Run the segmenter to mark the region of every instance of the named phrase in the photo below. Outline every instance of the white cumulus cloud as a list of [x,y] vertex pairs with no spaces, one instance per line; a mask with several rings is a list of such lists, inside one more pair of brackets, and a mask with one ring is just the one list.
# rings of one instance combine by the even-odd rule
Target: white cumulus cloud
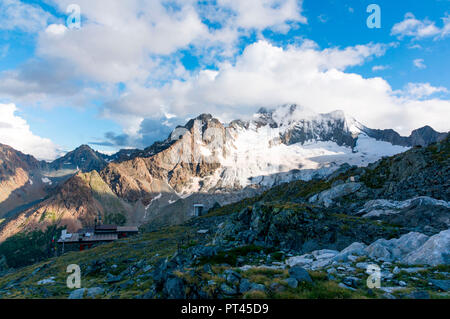
[[45,11],[40,6],[26,3],[19,0],[0,0],[0,30],[19,30],[27,32],[37,32],[45,28],[49,20],[53,18],[52,15]]
[[425,69],[426,67],[425,62],[424,64],[424,59],[415,59],[414,61],[413,59],[413,64],[416,68],[421,69]]
[[450,101],[437,99],[429,100],[420,100],[410,96],[399,96],[392,89],[388,82],[379,77],[365,78],[357,74],[345,72],[348,67],[361,64],[375,56],[382,55],[388,47],[377,44],[361,45],[342,49],[336,48],[321,50],[310,41],[305,41],[303,45],[282,48],[265,41],[260,41],[248,46],[234,64],[224,63],[216,70],[203,70],[184,81],[175,80],[159,89],[138,85],[130,86],[128,91],[119,98],[105,105],[105,111],[112,117],[122,118],[132,116],[139,119],[159,114],[164,110],[182,117],[207,112],[214,114],[224,121],[247,116],[260,107],[272,107],[286,103],[296,103],[319,112],[329,112],[339,108],[369,126],[375,128],[392,128],[408,135],[412,130],[425,125],[430,125],[439,130],[448,131],[447,119],[441,115],[449,113]]
[[434,94],[441,93],[448,93],[448,90],[444,87],[435,87],[433,86],[429,83],[408,83],[406,86],[405,90],[407,94],[415,98],[421,98],[430,96]]
[[441,28],[436,26],[435,22],[431,21],[427,19],[421,20],[416,19],[412,13],[407,13],[404,20],[394,25],[391,31],[391,35],[399,36],[399,38],[410,37],[417,39],[429,38],[430,37],[435,37],[436,40],[446,37],[450,32],[450,20],[449,16],[442,18],[443,22],[443,27]]
[[37,136],[32,133],[29,126],[25,120],[19,116],[15,114],[17,111],[17,107],[13,104],[0,104],[0,143],[8,145],[26,154],[30,154],[41,160],[54,160],[60,153],[57,146],[49,139]]

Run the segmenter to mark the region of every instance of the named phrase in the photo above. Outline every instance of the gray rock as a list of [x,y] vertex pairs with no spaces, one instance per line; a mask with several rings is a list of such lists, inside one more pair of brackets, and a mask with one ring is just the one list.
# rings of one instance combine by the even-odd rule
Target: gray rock
[[97,298],[95,297],[104,293],[104,289],[100,287],[92,287],[87,290],[87,296],[90,298]]
[[122,276],[118,275],[119,276],[115,276],[109,273],[108,272],[105,282],[109,284],[118,282],[122,280]]
[[77,289],[71,292],[68,298],[69,299],[83,299],[85,293],[87,289],[85,288],[79,288],[81,289]]
[[237,285],[241,279],[241,275],[236,272],[235,272],[231,270],[226,270],[225,273],[227,282],[232,285]]
[[351,277],[353,276],[349,277],[348,277],[343,280],[343,283],[348,286],[355,288],[357,288],[360,281],[360,279],[355,277]]
[[[336,268],[332,267],[332,268],[327,269],[327,273],[330,274],[335,274],[337,272]],[[342,267],[343,271],[344,270],[346,269]]]
[[311,264],[313,261],[313,259],[312,258],[308,258],[301,256],[297,256],[289,258],[288,258],[285,263],[291,267],[298,266],[303,267],[303,266]]
[[297,279],[293,278],[287,278],[285,281],[288,286],[294,289],[298,287],[298,283]]
[[279,283],[278,283],[275,282],[270,285],[270,290],[273,292],[282,292],[286,290],[286,287]]
[[430,299],[430,296],[428,292],[424,291],[416,291],[411,293],[407,295],[406,294],[406,298],[413,299]]
[[201,257],[211,257],[217,254],[217,247],[213,246],[196,246],[191,248],[193,254],[198,256]]
[[450,264],[450,229],[449,229],[431,237],[418,249],[409,253],[409,254],[402,259],[402,262],[409,265],[420,264],[435,266],[443,264],[446,265]]
[[415,250],[422,246],[429,238],[429,237],[423,234],[415,232],[411,232],[402,236],[398,239],[394,239],[390,240],[393,242],[395,248],[400,250],[400,252],[398,256],[394,255],[394,258],[397,259],[401,256],[402,256]]
[[428,281],[433,284],[433,285],[441,290],[446,292],[450,291],[450,280],[438,280],[432,279]]
[[376,241],[366,248],[365,253],[371,258],[390,262],[399,260],[408,254],[412,252],[420,247],[427,241],[429,237],[420,233],[412,232],[395,239],[388,240],[384,239],[380,239]]
[[321,259],[313,262],[311,266],[312,271],[313,270],[320,269],[327,267],[329,265],[333,262],[332,258],[328,259]]
[[220,290],[221,290],[223,294],[230,296],[235,295],[237,294],[237,290],[224,283],[220,286]]
[[419,205],[426,206],[441,206],[450,209],[450,203],[441,200],[437,200],[433,198],[426,196],[419,196],[421,197],[416,197],[403,201],[395,201],[382,199],[372,200],[365,203],[364,208],[359,211],[358,214],[365,214],[361,217],[365,218],[374,217],[379,217],[385,215],[399,214],[403,210],[415,206]]
[[391,248],[391,244],[388,240],[384,239],[379,239],[368,247],[366,248],[366,252],[369,257],[373,259],[389,260],[393,260],[392,255]]
[[290,277],[295,279],[299,282],[307,282],[312,283],[312,280],[309,274],[304,268],[297,266],[296,266],[289,269],[289,273]]
[[312,252],[312,255],[317,259],[328,259],[334,257],[338,254],[339,254],[339,251],[327,249],[323,249],[321,250],[317,250]]
[[339,283],[338,286],[342,288],[347,289],[354,291],[357,290],[353,288],[348,286],[349,285],[347,285],[343,283]]
[[344,184],[338,185],[322,192],[310,198],[309,202],[314,203],[322,204],[326,207],[330,207],[335,199],[354,193],[359,190],[363,185],[359,183],[346,183]]
[[55,277],[49,277],[51,278],[44,279],[37,282],[37,285],[45,285],[54,284],[55,282]]
[[339,261],[345,261],[350,255],[361,256],[365,254],[365,250],[367,247],[364,243],[355,242],[343,250],[338,254],[334,257],[334,260]]
[[381,277],[383,280],[390,279],[391,279],[395,276],[387,270],[385,270],[381,272]]
[[420,267],[414,267],[412,268],[404,268],[400,269],[399,273],[401,271],[411,274],[412,273],[418,273],[418,272],[426,270],[426,268]]
[[184,299],[185,297],[185,288],[184,283],[182,279],[178,277],[171,277],[165,282],[163,290],[164,294],[166,295],[168,299]]
[[360,262],[356,264],[356,266],[357,268],[366,270],[367,268],[370,264],[367,262]]
[[260,284],[252,283],[251,287],[251,291],[263,291],[263,293],[266,289],[264,285]]
[[143,272],[147,272],[151,270],[152,270],[153,267],[150,265],[148,265],[143,268]]
[[251,290],[251,282],[247,279],[242,279],[239,286],[239,292],[242,294],[247,292]]

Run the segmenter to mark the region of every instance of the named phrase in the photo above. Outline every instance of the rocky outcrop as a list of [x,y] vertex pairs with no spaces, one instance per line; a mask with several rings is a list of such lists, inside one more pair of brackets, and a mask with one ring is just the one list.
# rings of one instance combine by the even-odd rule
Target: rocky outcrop
[[403,209],[409,209],[413,207],[422,206],[441,207],[445,209],[450,209],[450,203],[446,201],[441,200],[437,200],[426,196],[420,196],[408,200],[402,201],[395,201],[380,199],[367,201],[364,206],[359,212],[364,218],[375,217],[379,217],[385,215],[391,215],[400,213]]
[[426,148],[414,148],[404,153],[380,160],[372,164],[369,164],[367,168],[361,176],[361,180],[366,186],[376,190],[376,194],[374,199],[387,199],[399,201],[407,200],[419,196],[425,196],[440,200],[450,201],[450,188],[448,182],[450,179],[450,171],[448,168],[450,164],[450,138],[448,137],[441,142]]
[[411,147],[412,146],[420,146],[424,147],[434,143],[443,141],[448,135],[448,131],[447,133],[439,133],[429,126],[425,126],[423,127],[413,131],[409,137]]
[[425,235],[418,233],[411,232],[397,239],[385,240],[387,239],[380,239],[376,241],[367,247],[365,251],[370,258],[377,259],[390,262],[402,259],[405,256],[413,251],[417,250],[420,247],[427,241],[429,237]]
[[[339,252],[328,254],[322,251],[314,251],[306,255],[292,257],[286,260],[286,264],[291,266],[298,265],[310,268],[324,267],[330,264],[334,261],[345,262],[358,259],[357,257],[364,256],[376,261],[381,262],[398,263],[410,265],[425,265],[429,266],[450,265],[450,228],[431,237],[420,233],[412,232],[404,235],[397,239],[388,240],[381,238],[377,240],[368,246],[364,244],[356,242]],[[318,263],[321,259],[322,263]]]
[[256,203],[256,204],[232,215],[230,219],[218,233],[218,241],[222,238],[233,238],[237,241],[249,244],[255,244],[279,247],[307,252],[318,249],[343,249],[352,243],[355,239],[369,243],[380,237],[391,237],[399,230],[394,227],[383,227],[356,217],[345,217],[314,206],[299,204]]
[[435,266],[443,264],[446,265],[450,265],[450,229],[449,229],[431,237],[422,245],[417,249],[411,252],[402,259],[403,263],[412,265],[422,264]]
[[[430,237],[423,234],[412,232],[404,235],[397,239],[385,240],[387,239],[379,239],[368,246],[364,244],[356,242],[341,251],[317,250],[303,255],[290,257],[284,262],[291,267],[302,267],[313,270],[322,269],[338,264],[352,262],[356,262],[360,256],[378,263],[385,263],[389,264],[396,263],[413,266],[424,265],[428,267],[432,267],[440,265],[450,265],[450,229]],[[424,268],[407,268],[402,270],[411,273],[426,269]],[[357,263],[356,267],[365,269],[371,264],[366,262],[364,263]],[[395,273],[401,272],[396,270]]]
[[309,200],[310,203],[315,203],[329,207],[333,204],[334,200],[354,193],[361,189],[363,185],[360,183],[349,182],[351,183],[345,183],[331,188],[313,196]]
[[443,140],[448,136],[448,132],[446,133],[441,133],[436,131],[429,126],[427,126],[414,130],[408,137],[400,136],[398,133],[391,129],[381,130],[364,128],[364,132],[369,136],[379,140],[388,142],[394,145],[397,145],[409,147],[420,146],[424,147],[429,145],[433,143],[439,142]]
[[350,256],[360,256],[364,255],[366,251],[367,245],[366,245],[362,243],[356,242],[351,244],[351,245],[344,249],[340,252],[334,257],[333,256],[333,260],[344,261],[348,260]]
[[359,211],[357,215],[362,215],[363,218],[368,218],[374,220],[379,220],[391,224],[399,225],[414,231],[424,233],[428,235],[432,235],[450,227],[450,203],[446,201],[433,199],[433,198],[422,196],[403,201],[394,201],[381,199],[377,200],[372,200],[365,203],[363,208]]

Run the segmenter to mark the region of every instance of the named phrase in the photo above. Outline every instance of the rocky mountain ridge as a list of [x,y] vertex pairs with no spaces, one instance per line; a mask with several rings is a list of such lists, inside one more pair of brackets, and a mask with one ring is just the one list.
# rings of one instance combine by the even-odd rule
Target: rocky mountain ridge
[[[9,235],[21,230],[45,227],[52,219],[41,218],[49,213],[56,215],[54,219],[72,228],[85,226],[92,222],[95,215],[124,215],[129,224],[138,225],[151,222],[179,223],[191,218],[192,205],[198,201],[204,204],[206,211],[217,204],[224,205],[255,195],[273,186],[296,180],[310,180],[325,177],[346,163],[359,166],[366,166],[384,156],[389,156],[406,151],[408,148],[376,139],[370,130],[352,118],[338,111],[327,114],[316,114],[295,105],[287,105],[272,111],[262,110],[250,121],[235,121],[225,125],[208,114],[204,114],[175,129],[167,139],[141,151],[122,152],[119,158],[129,157],[128,160],[111,161],[111,157],[95,152],[86,145],[49,164],[50,168],[85,171],[89,175],[94,174],[103,191],[113,197],[114,205],[105,206],[95,198],[99,192],[89,183],[79,183],[82,173],[73,176],[68,182],[59,184],[55,193],[46,200],[17,214],[2,224],[3,233]],[[423,129],[414,133],[415,140],[427,143],[441,139],[442,135]],[[78,196],[77,205],[72,205],[72,197],[64,188],[70,188],[73,194],[91,194],[91,196]],[[46,181],[54,181],[46,177]]]
[[72,151],[67,153],[62,157],[57,159],[50,163],[49,162],[48,168],[51,170],[60,170],[65,169],[85,172],[89,172],[94,170],[99,171],[103,169],[108,163],[109,156],[96,151],[95,151],[87,145],[81,145],[81,146]]

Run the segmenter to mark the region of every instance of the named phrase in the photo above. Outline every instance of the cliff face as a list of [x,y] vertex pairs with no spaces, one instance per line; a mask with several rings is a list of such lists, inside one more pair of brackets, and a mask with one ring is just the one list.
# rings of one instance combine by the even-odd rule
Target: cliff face
[[0,144],[0,219],[9,211],[17,207],[38,199],[46,194],[45,185],[42,181],[42,177],[40,171],[46,164],[37,160],[33,157],[22,153],[6,145]]

